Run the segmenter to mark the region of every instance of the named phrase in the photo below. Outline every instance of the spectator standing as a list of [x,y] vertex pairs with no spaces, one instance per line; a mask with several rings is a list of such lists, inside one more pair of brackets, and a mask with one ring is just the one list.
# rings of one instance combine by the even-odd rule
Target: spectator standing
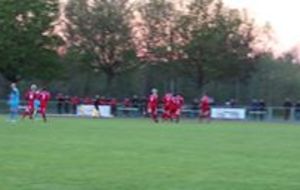
[[99,99],[99,105],[108,105],[108,102],[105,96],[101,96]]
[[259,105],[258,100],[254,99],[252,99],[250,107],[250,114],[252,119],[256,120],[258,115],[257,112],[258,114],[259,109]]
[[230,102],[230,106],[231,108],[235,108],[237,105],[237,101],[235,99],[231,99]]
[[139,97],[136,95],[135,94],[132,98],[131,103],[132,101],[132,105],[134,108],[138,108],[139,101]]
[[139,113],[139,97],[136,95],[134,95],[131,100],[132,106],[134,108],[135,108],[134,112],[134,116],[137,117],[138,117]]
[[293,104],[289,98],[286,98],[284,104],[283,103],[284,111],[284,120],[288,121],[289,119],[290,121],[291,116],[291,112],[293,105]]
[[66,114],[69,114],[70,112],[70,98],[67,94],[64,99],[64,110]]
[[88,105],[92,105],[93,103],[93,99],[89,97],[85,97],[83,101],[83,104]]
[[265,116],[267,112],[266,108],[266,104],[264,100],[262,99],[261,99],[258,104],[259,104],[259,109],[258,107],[259,111],[259,117],[262,122],[265,118]]
[[124,114],[127,118],[129,116],[130,110],[129,110],[132,104],[131,103],[130,99],[129,98],[125,98],[123,102],[124,110]]
[[298,120],[300,120],[300,101],[298,101],[295,106],[295,118]]
[[144,116],[146,117],[148,114],[147,113],[148,109],[147,111],[148,102],[147,97],[143,96],[140,101],[140,113]]
[[57,105],[57,112],[58,114],[62,114],[62,109],[65,99],[64,100],[64,95],[62,93],[58,93],[56,97]]
[[77,107],[80,103],[80,98],[76,96],[73,96],[70,101],[72,106],[72,112],[75,116],[77,113]]
[[113,98],[110,100],[111,112],[113,116],[117,116],[117,99],[115,98]]
[[191,108],[192,112],[191,117],[194,118],[198,116],[199,108],[199,101],[196,97],[195,99],[193,99]]

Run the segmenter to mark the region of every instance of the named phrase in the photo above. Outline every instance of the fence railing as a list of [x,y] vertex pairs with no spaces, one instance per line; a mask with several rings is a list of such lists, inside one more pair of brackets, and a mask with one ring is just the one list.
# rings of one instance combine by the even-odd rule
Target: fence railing
[[[261,121],[300,121],[300,109],[290,108],[292,109],[287,109],[283,107],[268,107],[263,111],[255,111],[249,107],[239,107],[247,109],[246,116],[246,120]],[[126,107],[119,105],[114,109],[112,109],[113,115],[117,117],[139,118],[140,117],[148,117],[147,113],[146,108],[142,106],[138,107]],[[182,112],[182,117],[185,118],[196,119],[199,115],[199,109],[192,109],[192,106],[186,105]],[[75,115],[72,105],[66,106],[62,105],[62,114],[67,115]],[[5,114],[9,113],[9,109],[7,101],[0,101],[0,114]],[[48,113],[53,114],[59,114],[58,111],[56,102],[50,102],[48,106]],[[159,109],[159,114],[162,114],[162,109]],[[25,102],[22,102],[22,105],[25,105]]]

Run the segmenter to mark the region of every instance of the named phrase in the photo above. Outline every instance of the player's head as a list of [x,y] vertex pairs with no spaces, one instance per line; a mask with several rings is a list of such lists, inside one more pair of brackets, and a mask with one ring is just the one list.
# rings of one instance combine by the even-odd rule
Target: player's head
[[157,94],[158,92],[158,90],[154,88],[153,88],[151,92],[153,93],[151,94]]
[[11,86],[12,89],[15,89],[16,87],[16,83],[12,83]]
[[33,84],[32,84],[30,88],[32,91],[37,91],[37,85]]

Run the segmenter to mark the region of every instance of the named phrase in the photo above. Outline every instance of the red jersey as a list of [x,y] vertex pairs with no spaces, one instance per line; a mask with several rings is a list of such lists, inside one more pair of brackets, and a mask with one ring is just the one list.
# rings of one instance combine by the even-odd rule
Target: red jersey
[[108,100],[107,102],[106,98],[102,97],[99,99],[99,105],[107,105],[108,103],[107,104]]
[[51,96],[49,92],[47,91],[43,91],[39,93],[38,98],[39,99],[41,104],[41,108],[46,108],[48,103],[50,100]]
[[130,107],[131,106],[131,102],[129,98],[125,98],[123,103],[125,107]]
[[33,91],[28,91],[25,95],[25,100],[26,98],[29,107],[32,108],[34,107],[34,100],[37,99],[37,93]]
[[87,97],[83,100],[84,105],[85,104],[86,105],[92,105],[93,104],[93,100],[91,98]]
[[207,96],[205,96],[201,99],[200,104],[200,108],[202,111],[206,111],[210,110],[210,98]]
[[177,94],[176,99],[177,103],[179,108],[182,108],[184,105],[184,98],[182,96],[178,95]]
[[172,94],[169,94],[169,93],[165,95],[163,99],[164,109],[169,109],[172,103]]
[[72,97],[71,100],[71,104],[74,105],[79,105],[80,103],[80,98],[76,96],[74,97]]
[[117,106],[117,99],[114,98],[110,100],[110,105],[113,106]]
[[150,95],[149,99],[148,100],[148,107],[151,108],[157,108],[158,106],[158,100],[159,102],[158,97],[157,95]]

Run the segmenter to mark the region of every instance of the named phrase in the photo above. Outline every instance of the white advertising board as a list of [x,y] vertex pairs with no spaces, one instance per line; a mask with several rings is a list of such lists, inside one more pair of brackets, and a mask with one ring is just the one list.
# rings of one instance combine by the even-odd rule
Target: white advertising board
[[214,119],[218,119],[235,120],[242,120],[246,119],[246,109],[240,108],[212,108],[211,113],[211,117]]
[[97,112],[97,111],[93,105],[80,105],[79,107],[78,105],[77,114],[78,116],[89,117],[98,117],[109,118],[114,117],[111,114],[111,106],[99,106],[99,112]]

